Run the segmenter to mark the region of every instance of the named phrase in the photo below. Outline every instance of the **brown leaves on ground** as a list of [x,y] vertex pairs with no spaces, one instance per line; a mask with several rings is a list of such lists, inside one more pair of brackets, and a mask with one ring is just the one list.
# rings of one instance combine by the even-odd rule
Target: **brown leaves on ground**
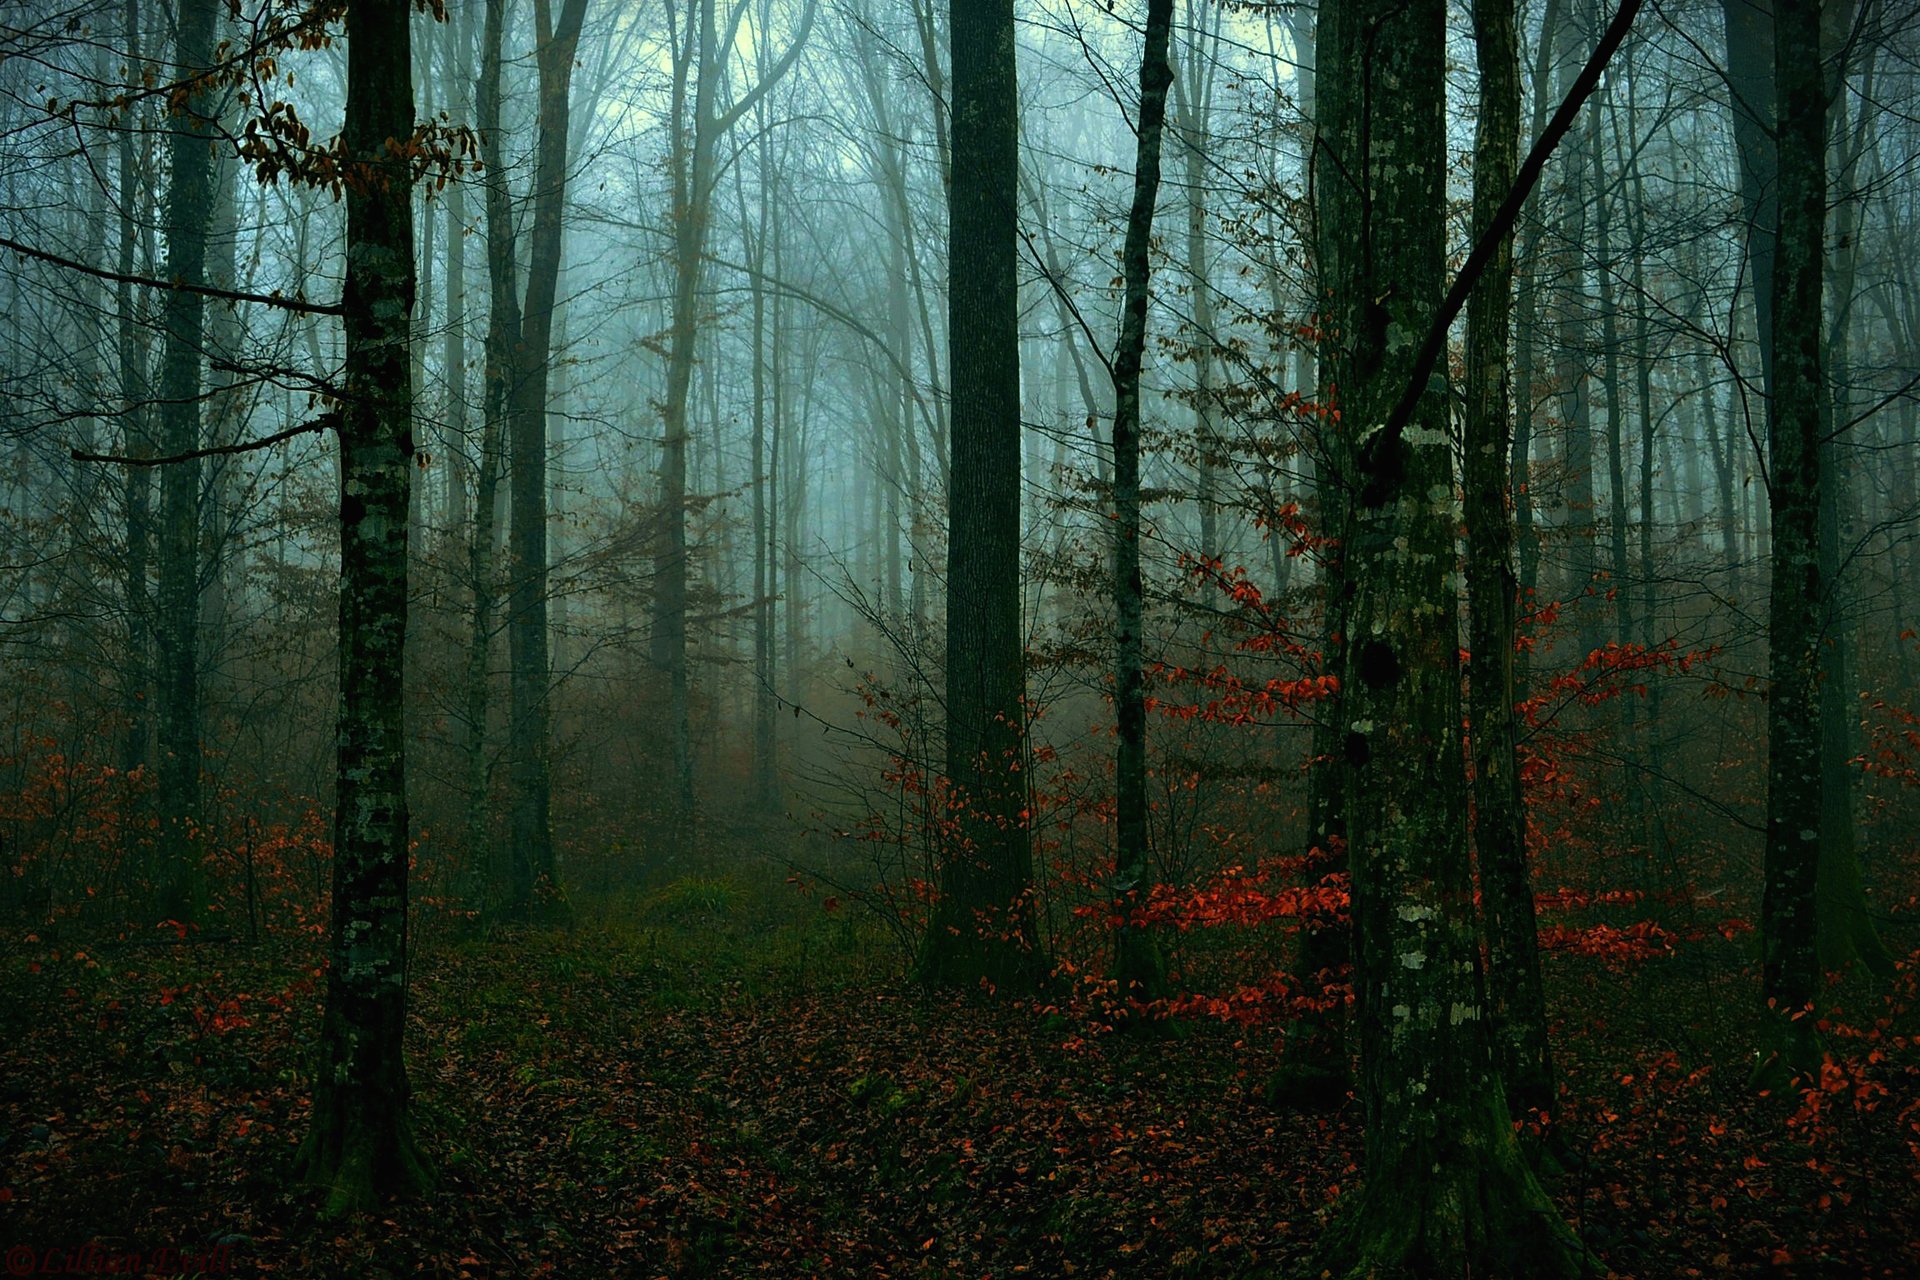
[[[81,958],[35,942],[1,960],[11,996],[0,1013],[0,1236],[10,1248],[198,1253],[225,1247],[234,1274],[312,1276],[954,1277],[1291,1274],[1307,1259],[1340,1188],[1356,1185],[1357,1115],[1276,1116],[1259,1098],[1276,1060],[1266,1033],[1202,1022],[1177,1037],[1085,1036],[1086,1028],[1020,1008],[937,1002],[874,984],[827,991],[677,982],[672,963],[584,938],[511,937],[473,946],[429,949],[417,960],[410,1050],[418,1126],[443,1175],[431,1195],[343,1225],[317,1221],[314,1198],[286,1181],[307,1116],[307,1070],[319,999],[308,959],[204,946]],[[1621,1275],[1913,1275],[1912,1223],[1920,1220],[1912,1163],[1841,1125],[1813,1152],[1777,1100],[1757,1100],[1667,1053],[1619,1071],[1602,1021],[1586,1018],[1566,1059],[1592,1088],[1570,1100],[1561,1135],[1575,1154],[1556,1186],[1563,1209]],[[1849,1160],[1897,1165],[1848,1178]]]

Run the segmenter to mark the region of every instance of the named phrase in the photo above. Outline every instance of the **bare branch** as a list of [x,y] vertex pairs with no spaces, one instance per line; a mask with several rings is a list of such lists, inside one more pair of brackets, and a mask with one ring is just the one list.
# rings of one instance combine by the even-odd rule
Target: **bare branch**
[[24,256],[107,281],[171,291],[185,292],[226,301],[262,304],[305,314],[340,315],[344,311],[339,303],[318,303],[280,295],[265,295],[114,272],[37,249],[6,237],[0,237],[0,248],[9,249]]
[[114,464],[135,467],[156,467],[208,457],[240,454],[267,448],[299,436],[338,428],[339,413],[329,412],[313,420],[259,439],[197,449],[171,455],[154,457],[88,453],[75,449],[69,455],[74,462]]

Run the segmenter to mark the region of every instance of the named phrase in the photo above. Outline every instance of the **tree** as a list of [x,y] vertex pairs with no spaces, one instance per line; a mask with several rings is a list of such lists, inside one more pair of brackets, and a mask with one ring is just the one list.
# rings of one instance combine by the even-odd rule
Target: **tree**
[[1134,188],[1122,259],[1124,286],[1120,334],[1112,364],[1116,406],[1112,434],[1113,472],[1113,589],[1116,614],[1114,692],[1117,717],[1115,865],[1114,894],[1123,916],[1117,932],[1115,974],[1121,995],[1136,1000],[1156,998],[1164,983],[1164,963],[1152,934],[1123,917],[1140,903],[1148,865],[1148,811],[1146,789],[1146,713],[1142,653],[1144,610],[1141,559],[1140,408],[1142,367],[1150,293],[1150,244],[1158,188],[1167,96],[1174,77],[1168,54],[1173,0],[1149,0],[1141,65]]
[[1186,20],[1189,33],[1180,72],[1172,87],[1179,120],[1183,180],[1186,187],[1185,267],[1191,308],[1195,448],[1197,452],[1196,491],[1200,518],[1198,551],[1205,557],[1221,557],[1228,552],[1219,535],[1219,461],[1222,449],[1216,424],[1213,360],[1220,338],[1216,331],[1214,295],[1206,244],[1206,182],[1210,143],[1210,119],[1219,66],[1218,52],[1223,9],[1201,0],[1188,0]]
[[1822,441],[1826,434],[1828,401],[1822,370],[1826,198],[1827,94],[1821,58],[1821,0],[1776,4],[1773,17],[1776,118],[1774,164],[1779,216],[1770,283],[1772,395],[1768,398],[1769,491],[1772,528],[1769,621],[1768,749],[1765,883],[1762,906],[1763,996],[1776,1018],[1771,1060],[1797,1072],[1817,1063],[1810,1008],[1817,992],[1816,909],[1824,783],[1821,749],[1820,629],[1824,588],[1819,553]]
[[[551,802],[548,625],[547,452],[547,404],[556,294],[563,246],[571,74],[587,0],[565,0],[556,23],[548,0],[536,0],[535,13],[539,83],[538,126],[526,297],[511,358],[511,382],[508,394],[512,575],[509,609],[510,689],[509,747],[512,788],[510,913],[549,915],[564,908],[554,862],[550,816]],[[505,284],[512,287],[510,258]]]
[[[157,908],[163,917],[179,919],[193,914],[197,879],[196,854],[201,813],[201,747],[199,675],[200,511],[201,468],[197,456],[166,467],[162,473],[158,556],[157,609],[160,795],[164,870]],[[182,0],[177,25],[175,60],[185,85],[169,135],[170,176],[164,214],[168,280],[187,287],[167,290],[163,314],[165,334],[159,383],[161,447],[168,456],[191,454],[200,447],[201,370],[205,325],[205,297],[193,288],[206,284],[207,227],[212,205],[211,115],[215,110],[204,74],[211,64],[219,0]]]
[[[1345,536],[1353,465],[1348,434],[1329,415],[1322,415],[1313,436],[1312,469],[1319,528],[1327,542],[1320,556],[1319,669],[1333,684],[1314,718],[1307,781],[1307,836],[1310,869],[1324,879],[1346,873],[1348,771],[1341,750],[1341,709],[1344,685],[1344,651],[1351,597]],[[1344,1100],[1349,1072],[1344,1010],[1338,1006],[1307,1015],[1292,1036],[1276,1082],[1278,1096],[1288,1105],[1334,1105]],[[1316,184],[1313,259],[1316,271],[1339,256],[1339,247],[1331,242],[1357,220],[1359,206],[1350,183]],[[1350,958],[1350,930],[1334,922],[1308,922],[1302,933],[1295,968],[1308,981],[1332,976],[1346,967]],[[1334,327],[1323,276],[1311,319],[1318,336],[1318,394],[1322,407],[1333,403],[1340,336]],[[1323,116],[1317,56],[1325,31],[1314,31],[1315,69],[1300,87],[1319,121]],[[1313,165],[1327,162],[1326,134],[1316,129]]]
[[[1597,553],[1594,537],[1595,488],[1593,474],[1592,389],[1586,337],[1595,320],[1587,276],[1588,212],[1595,196],[1586,188],[1590,175],[1586,135],[1576,131],[1563,167],[1555,240],[1560,248],[1554,272],[1563,280],[1554,339],[1554,378],[1559,387],[1566,470],[1564,512],[1569,566],[1563,599],[1574,601],[1577,621],[1576,642],[1582,654],[1603,643],[1595,611],[1579,604],[1597,574]],[[1543,31],[1542,39],[1554,43],[1559,76],[1554,96],[1565,99],[1574,73],[1583,20],[1592,6],[1574,12],[1579,0],[1571,0],[1559,10],[1561,21],[1550,35]]]
[[727,63],[751,0],[735,0],[724,28],[717,21],[715,0],[691,0],[686,25],[674,48],[670,167],[673,190],[673,281],[660,478],[666,530],[655,558],[655,613],[652,649],[654,662],[668,677],[675,819],[671,839],[683,849],[695,806],[688,657],[688,406],[699,334],[700,288],[715,191],[720,175],[718,144],[791,67],[806,44],[817,10],[817,0],[808,0],[799,27],[783,53],[748,91],[723,109],[718,105]]
[[920,975],[931,985],[1018,990],[1033,988],[1046,972],[1035,929],[1024,763],[1025,719],[1020,570],[1021,437],[1017,267],[1018,105],[1013,0],[954,0],[949,9],[952,49],[948,331],[951,394],[946,642],[946,772],[951,791],[951,834],[939,868],[939,895],[920,959]]
[[328,1214],[371,1208],[385,1197],[423,1187],[430,1177],[408,1119],[409,1086],[403,1054],[407,985],[409,821],[405,783],[405,693],[402,664],[408,609],[409,494],[413,465],[410,316],[415,286],[410,155],[414,132],[409,5],[359,1],[347,6],[347,100],[344,135],[348,258],[342,299],[346,381],[338,418],[341,459],[338,721],[331,930],[312,1124],[296,1162],[305,1181],[326,1188]]
[[1779,212],[1775,147],[1772,140],[1775,121],[1772,34],[1774,0],[1722,0],[1726,54],[1726,81],[1731,107],[1739,184],[1764,395],[1771,398],[1774,384],[1773,337],[1774,274]]
[[[1850,330],[1862,251],[1861,212],[1864,196],[1858,174],[1876,113],[1863,105],[1848,124],[1845,82],[1854,38],[1852,4],[1826,8],[1822,17],[1827,33],[1842,32],[1846,45],[1834,55],[1831,132],[1837,141],[1830,257],[1824,372],[1830,400],[1829,428],[1822,437],[1820,513],[1820,570],[1827,597],[1823,613],[1821,755],[1824,773],[1817,920],[1819,958],[1822,969],[1838,969],[1854,959],[1882,978],[1893,971],[1893,957],[1878,931],[1861,882],[1854,805],[1861,772],[1852,764],[1858,752],[1855,729],[1858,568],[1849,576],[1850,550],[1859,544],[1858,502],[1849,459],[1855,451],[1848,424],[1855,414]],[[1873,100],[1875,48],[1866,46],[1860,92],[1863,104]]]
[[468,560],[471,611],[463,686],[467,793],[466,855],[470,862],[489,863],[488,816],[490,773],[486,752],[489,693],[489,656],[496,591],[494,558],[498,489],[518,352],[522,343],[515,228],[506,176],[500,116],[505,0],[487,0],[482,33],[482,63],[474,98],[483,178],[483,212],[488,244],[489,308],[483,358],[482,427]]
[[[141,211],[149,196],[133,127],[124,127],[118,133],[115,150],[118,185],[117,251],[116,329],[123,450],[130,458],[150,452],[149,357],[131,280],[135,270]],[[127,621],[127,661],[121,686],[127,724],[121,752],[121,768],[128,773],[149,763],[151,730],[148,699],[151,689],[150,644],[149,558],[152,547],[151,511],[152,479],[150,467],[123,467],[122,498],[125,522],[124,605]],[[128,82],[137,83],[143,73],[139,0],[126,0],[124,15]]]
[[[754,104],[756,173],[758,194],[756,218],[750,223],[741,194],[740,230],[746,243],[751,311],[751,435],[750,442],[753,608],[752,651],[753,683],[751,789],[755,805],[768,814],[777,811],[781,795],[778,762],[775,623],[777,574],[775,559],[779,511],[779,470],[786,397],[783,382],[785,329],[780,294],[769,299],[768,268],[777,264],[783,220],[777,212],[786,177],[773,156],[765,95]],[[763,38],[754,40],[757,73],[764,78],[772,72],[772,52]],[[763,0],[756,33],[768,30],[772,0]]]
[[[1514,567],[1514,524],[1509,491],[1512,403],[1507,363],[1514,274],[1512,238],[1505,235],[1469,299],[1463,455],[1469,615],[1469,714],[1474,771],[1474,843],[1478,858],[1490,958],[1488,992],[1496,1059],[1514,1111],[1551,1111],[1552,1079],[1532,888],[1527,863],[1525,814],[1515,748],[1515,640],[1518,585]],[[1476,237],[1486,232],[1516,177],[1520,104],[1519,69],[1513,0],[1476,0],[1473,22],[1480,70],[1474,161],[1473,221]]]
[[[1572,1276],[1580,1273],[1577,1246],[1519,1153],[1502,1086],[1491,1065],[1466,830],[1460,724],[1452,466],[1444,382],[1417,353],[1436,328],[1444,271],[1445,7],[1439,0],[1333,0],[1320,10],[1317,190],[1323,192],[1320,277],[1330,312],[1329,381],[1341,430],[1352,434],[1354,467],[1345,554],[1352,593],[1345,650],[1342,753],[1350,771],[1347,816],[1366,1175],[1324,1243],[1320,1264],[1334,1276]],[[1392,416],[1403,402],[1411,407],[1402,429]]]

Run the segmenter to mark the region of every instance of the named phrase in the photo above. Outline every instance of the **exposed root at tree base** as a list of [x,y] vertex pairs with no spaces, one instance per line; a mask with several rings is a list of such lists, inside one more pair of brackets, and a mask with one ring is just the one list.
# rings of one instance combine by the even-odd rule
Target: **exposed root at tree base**
[[1416,1143],[1393,1168],[1371,1174],[1322,1244],[1311,1274],[1338,1280],[1580,1280],[1605,1273],[1598,1259],[1586,1251],[1553,1206],[1511,1139],[1501,1136],[1490,1141],[1455,1141],[1436,1146]]
[[330,1123],[318,1119],[296,1156],[296,1175],[302,1183],[327,1192],[321,1215],[331,1220],[351,1214],[374,1211],[390,1201],[430,1190],[436,1182],[431,1168],[404,1118],[382,1132],[362,1124]]

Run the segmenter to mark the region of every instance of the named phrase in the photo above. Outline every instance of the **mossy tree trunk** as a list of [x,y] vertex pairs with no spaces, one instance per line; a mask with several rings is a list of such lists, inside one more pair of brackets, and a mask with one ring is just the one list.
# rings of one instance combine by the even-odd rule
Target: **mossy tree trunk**
[[1353,193],[1351,223],[1322,229],[1321,279],[1331,311],[1334,406],[1355,443],[1347,558],[1350,585],[1341,750],[1349,768],[1348,849],[1353,889],[1354,983],[1365,1123],[1364,1185],[1347,1198],[1322,1247],[1319,1265],[1335,1277],[1575,1276],[1583,1270],[1577,1244],[1522,1158],[1491,1051],[1467,834],[1462,746],[1453,468],[1444,375],[1432,373],[1403,432],[1387,429],[1388,415],[1416,375],[1418,351],[1438,312],[1444,285],[1445,7],[1441,0],[1331,0],[1321,8],[1318,184],[1345,183]]
[[344,144],[348,168],[346,273],[343,292],[346,384],[339,421],[341,457],[338,752],[329,963],[311,1129],[299,1153],[300,1176],[325,1189],[328,1214],[365,1209],[424,1184],[428,1173],[411,1135],[403,1039],[407,993],[408,815],[405,792],[403,647],[407,620],[409,500],[413,461],[409,323],[415,286],[409,160],[399,149],[413,134],[409,5],[356,1],[347,8],[348,68]]

